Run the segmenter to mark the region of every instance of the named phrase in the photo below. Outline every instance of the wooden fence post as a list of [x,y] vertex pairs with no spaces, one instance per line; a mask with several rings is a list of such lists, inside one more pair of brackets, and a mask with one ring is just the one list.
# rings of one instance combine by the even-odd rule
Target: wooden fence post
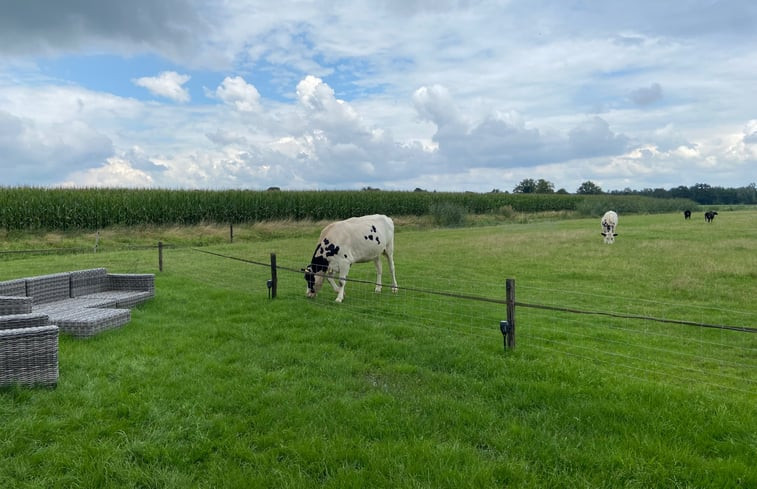
[[275,253],[271,253],[270,257],[271,259],[271,277],[269,289],[270,289],[270,294],[271,298],[276,298],[277,292],[277,274],[276,257]]
[[515,346],[515,329],[516,325],[515,316],[515,283],[514,279],[506,279],[506,291],[507,313],[507,318],[508,326],[505,341],[508,348],[512,350]]
[[233,243],[233,236],[234,238],[233,231],[233,223],[230,223],[229,229],[229,233],[230,243]]
[[158,250],[159,258],[158,256],[159,264],[159,271],[162,272],[163,270],[163,245],[162,241],[158,241]]

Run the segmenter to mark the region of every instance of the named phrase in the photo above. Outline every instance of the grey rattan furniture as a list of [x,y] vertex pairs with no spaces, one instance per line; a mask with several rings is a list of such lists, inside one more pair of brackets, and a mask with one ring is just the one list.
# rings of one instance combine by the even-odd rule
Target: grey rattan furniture
[[51,387],[57,385],[58,375],[58,338],[59,330],[57,326],[48,323],[48,318],[45,314],[33,313],[0,316],[0,388],[12,385],[39,385]]
[[75,298],[112,301],[115,305],[106,307],[132,308],[152,298],[155,294],[154,275],[150,274],[119,274],[109,273],[103,268],[70,272],[70,297]]
[[0,282],[0,387],[12,385],[32,385],[55,386],[58,380],[58,334],[62,331],[76,337],[90,337],[102,331],[119,327],[131,320],[131,308],[155,297],[154,274],[110,274],[103,268],[97,268],[17,279]]
[[[103,268],[92,269],[44,275],[0,282],[0,314],[16,314],[32,312],[44,313],[49,316],[50,323],[57,325],[60,331],[78,337],[89,337],[102,331],[119,327],[129,322],[131,318],[130,309],[154,297],[155,291],[153,274],[110,274]],[[28,310],[30,300],[32,309]]]
[[32,312],[32,297],[8,296],[0,296],[0,315],[23,314]]

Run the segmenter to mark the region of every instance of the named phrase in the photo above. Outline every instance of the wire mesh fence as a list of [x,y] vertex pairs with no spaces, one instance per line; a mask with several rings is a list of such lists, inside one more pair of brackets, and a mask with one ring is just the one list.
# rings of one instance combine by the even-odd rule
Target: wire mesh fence
[[[757,383],[757,320],[753,313],[720,307],[716,304],[706,307],[674,302],[623,296],[589,289],[564,290],[535,287],[519,283],[516,307],[518,346],[515,354],[534,352],[561,357],[572,364],[642,381],[683,388],[694,383],[708,387],[713,396],[727,396],[729,392],[754,393]],[[501,321],[507,319],[505,276],[488,280],[457,274],[426,276],[411,270],[398,272],[399,290],[395,295],[386,283],[380,295],[375,293],[376,273],[372,264],[355,265],[350,271],[343,304],[334,304],[336,294],[326,282],[316,299],[305,298],[306,285],[301,269],[303,264],[278,255],[275,267],[278,295],[292,301],[303,309],[336,307],[353,317],[355,323],[402,327],[420,337],[430,334],[482,348],[502,348]],[[162,275],[193,283],[201,290],[248,294],[251,301],[263,301],[271,297],[271,256],[250,257],[206,249],[173,247],[163,246],[164,257],[159,259],[157,246],[126,249],[104,253],[80,253],[75,258],[78,268],[103,266],[125,272],[157,272],[159,285]]]

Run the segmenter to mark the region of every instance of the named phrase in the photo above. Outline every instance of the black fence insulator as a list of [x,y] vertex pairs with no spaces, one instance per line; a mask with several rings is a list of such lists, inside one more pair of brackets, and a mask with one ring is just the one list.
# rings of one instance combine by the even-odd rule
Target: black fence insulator
[[503,336],[504,348],[506,351],[509,347],[508,337],[509,331],[509,325],[508,321],[500,321],[500,330]]

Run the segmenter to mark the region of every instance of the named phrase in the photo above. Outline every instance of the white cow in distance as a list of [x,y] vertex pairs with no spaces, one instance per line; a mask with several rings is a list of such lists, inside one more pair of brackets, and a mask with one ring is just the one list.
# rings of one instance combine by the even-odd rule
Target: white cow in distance
[[[323,280],[327,279],[337,293],[336,302],[342,302],[344,298],[344,289],[348,273],[352,264],[373,261],[377,270],[376,293],[382,292],[382,271],[381,254],[386,255],[392,276],[392,292],[398,292],[393,258],[394,236],[394,223],[389,217],[377,214],[351,218],[329,224],[322,231],[309,266],[304,269],[307,286],[306,297],[315,297],[323,285]],[[334,280],[334,275],[338,276],[339,284]]]
[[601,220],[602,231],[602,235],[606,244],[610,244],[614,243],[614,239],[617,234],[615,231],[615,229],[618,223],[618,216],[616,212],[612,211],[607,211],[603,216]]

